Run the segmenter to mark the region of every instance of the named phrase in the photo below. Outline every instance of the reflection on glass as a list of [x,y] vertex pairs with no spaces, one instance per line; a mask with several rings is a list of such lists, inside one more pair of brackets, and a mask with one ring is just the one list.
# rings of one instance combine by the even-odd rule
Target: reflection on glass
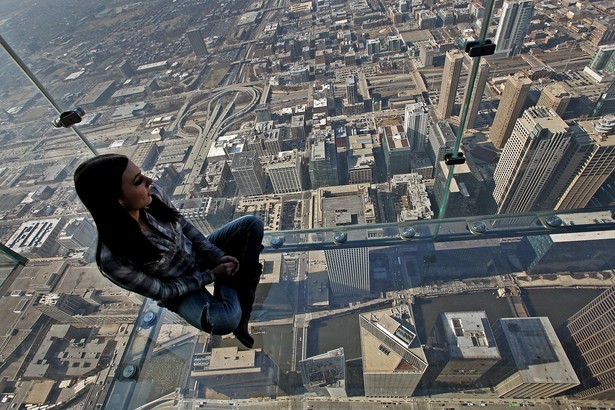
[[[82,2],[0,2],[0,33],[60,107],[53,107],[6,53],[0,53],[0,269],[1,273],[0,402],[8,408],[63,407],[125,409],[144,407],[203,408],[260,402],[265,409],[297,402],[306,407],[415,405],[421,408],[475,406],[613,407],[614,240],[615,156],[613,21],[605,4],[575,5],[506,0],[492,10],[488,3],[318,1],[313,3],[218,1]],[[242,215],[257,215],[266,225],[263,273],[250,326],[256,345],[248,351],[231,336],[214,336],[199,332],[154,302],[114,286],[101,276],[94,261],[95,227],[74,194],[71,177],[77,164],[93,154],[69,129],[53,126],[57,111],[85,110],[78,127],[99,153],[125,153],[169,195],[186,218],[207,234]],[[496,54],[473,58],[464,50],[468,41],[493,39]],[[465,163],[447,164],[444,155],[464,153]]]

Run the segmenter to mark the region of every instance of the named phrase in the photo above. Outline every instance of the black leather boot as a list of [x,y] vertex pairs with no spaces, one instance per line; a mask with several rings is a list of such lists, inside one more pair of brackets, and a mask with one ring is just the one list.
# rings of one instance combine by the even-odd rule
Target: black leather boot
[[239,292],[240,299],[240,303],[242,310],[242,316],[237,328],[233,332],[236,338],[245,346],[252,349],[254,343],[254,339],[249,332],[248,325],[253,305],[255,292],[253,292],[251,296],[246,290]]
[[238,293],[242,314],[241,319],[238,326],[233,333],[238,340],[244,345],[251,349],[255,341],[249,332],[248,325],[253,307],[256,291],[262,272],[262,266],[259,262],[254,268],[253,275],[249,278],[244,278],[245,282],[238,284],[236,288]]

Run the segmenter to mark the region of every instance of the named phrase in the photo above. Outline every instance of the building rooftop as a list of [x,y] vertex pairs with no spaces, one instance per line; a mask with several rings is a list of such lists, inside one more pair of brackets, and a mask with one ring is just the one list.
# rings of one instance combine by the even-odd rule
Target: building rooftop
[[270,158],[270,162],[268,164],[268,169],[277,168],[287,168],[290,166],[294,167],[296,164],[299,156],[297,151],[283,151],[274,156]]
[[254,367],[256,362],[256,351],[252,349],[239,351],[237,347],[219,348],[212,348],[211,359],[207,370],[233,369]]
[[427,367],[427,361],[422,347],[416,333],[414,318],[406,305],[400,305],[396,307],[359,315],[362,322],[361,329],[362,336],[361,340],[364,372],[388,372],[423,373]]
[[491,359],[498,359],[500,355],[485,311],[467,311],[465,312],[447,312],[441,313],[440,319],[442,322],[445,335],[448,344],[451,357],[462,359],[476,359],[480,358]]
[[57,225],[61,222],[61,218],[53,218],[55,219],[36,220],[24,222],[7,242],[6,246],[10,248],[17,253],[23,253],[42,246],[47,241]]
[[552,383],[569,383],[578,384],[579,381],[558,339],[548,317],[530,317],[526,318],[503,318],[498,320],[512,354],[513,359],[517,367],[521,380],[526,383],[535,383],[539,382]]

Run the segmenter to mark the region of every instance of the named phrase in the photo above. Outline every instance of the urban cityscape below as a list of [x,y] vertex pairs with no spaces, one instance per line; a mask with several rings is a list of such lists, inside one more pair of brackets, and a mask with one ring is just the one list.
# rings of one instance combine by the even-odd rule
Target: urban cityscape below
[[[214,409],[232,406],[257,409],[440,409],[529,407],[560,410],[615,409],[615,5],[607,0],[152,0],[146,1],[0,0],[0,313],[0,410],[93,409]],[[108,152],[125,155],[169,197],[182,216],[207,236],[234,219],[251,214],[264,222],[263,269],[249,326],[255,345],[249,349],[232,335],[207,334],[153,300],[119,287],[103,276],[96,262],[97,226],[76,193],[72,175],[84,160]]]

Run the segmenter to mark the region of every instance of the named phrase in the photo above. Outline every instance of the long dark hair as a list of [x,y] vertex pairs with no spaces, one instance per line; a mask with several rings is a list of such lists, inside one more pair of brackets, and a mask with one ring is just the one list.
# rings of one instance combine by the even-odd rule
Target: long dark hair
[[[100,266],[100,258],[101,243],[108,247],[113,254],[129,260],[137,265],[141,265],[158,260],[160,256],[160,250],[153,245],[144,235],[137,221],[128,214],[118,201],[121,194],[121,188],[122,176],[128,164],[129,159],[125,155],[113,154],[105,154],[87,160],[79,165],[76,170],[74,176],[75,189],[79,197],[91,214],[96,224],[98,235],[97,262]],[[148,211],[161,222],[176,222],[180,214],[174,209],[169,207],[153,194],[152,202],[148,207]]]

